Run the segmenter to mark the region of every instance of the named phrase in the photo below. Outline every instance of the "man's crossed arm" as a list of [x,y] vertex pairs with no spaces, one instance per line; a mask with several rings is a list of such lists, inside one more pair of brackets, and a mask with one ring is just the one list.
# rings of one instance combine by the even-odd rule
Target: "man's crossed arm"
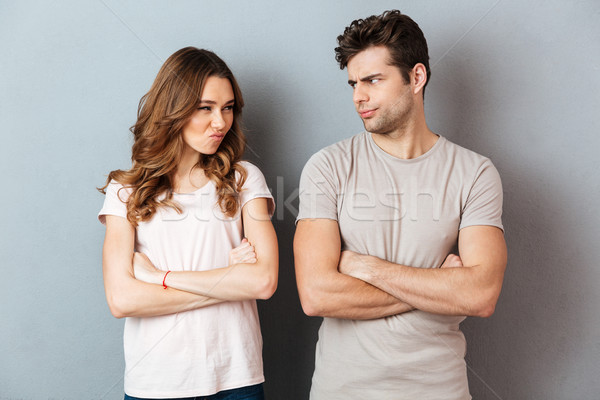
[[375,257],[347,251],[340,254],[341,243],[337,221],[325,219],[306,219],[298,222],[294,243],[297,284],[303,309],[307,315],[357,319],[373,319],[417,309],[438,314],[476,316],[487,317],[493,313],[501,289],[506,262],[506,248],[503,233],[499,228],[488,226],[475,226],[464,228],[459,232],[459,249],[460,259],[456,257],[447,259],[443,266],[456,268],[425,269],[395,264]]

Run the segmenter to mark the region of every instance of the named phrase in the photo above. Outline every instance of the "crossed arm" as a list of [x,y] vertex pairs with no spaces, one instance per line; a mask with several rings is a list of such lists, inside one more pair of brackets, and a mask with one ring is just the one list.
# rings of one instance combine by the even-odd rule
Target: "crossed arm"
[[346,251],[340,254],[340,239],[337,221],[317,219],[299,221],[297,228],[294,246],[298,287],[303,308],[307,314],[340,318],[364,319],[379,318],[416,309],[439,314],[488,317],[493,313],[501,288],[506,262],[506,248],[502,231],[498,228],[487,226],[475,226],[464,228],[459,232],[459,251],[462,264],[445,266],[457,266],[457,268],[424,269],[396,264],[371,256]]
[[146,257],[135,254],[136,266],[134,273],[134,246],[135,230],[124,217],[106,216],[106,233],[103,251],[103,271],[107,301],[112,314],[116,317],[148,317],[182,312],[219,303],[224,301],[268,298],[273,294],[277,286],[278,266],[277,240],[268,214],[267,199],[258,198],[250,201],[243,206],[242,213],[245,235],[252,244],[257,260],[248,260],[221,268],[205,271],[184,272],[174,271],[168,274],[166,282],[169,288],[163,290],[162,283],[165,271],[156,270]]
[[337,221],[326,219],[306,219],[298,222],[294,240],[294,252],[297,284],[302,307],[305,313],[310,316],[318,316],[353,319],[372,319],[401,313],[411,310],[412,306],[377,288],[361,280],[342,273],[338,269],[340,258],[341,243]]

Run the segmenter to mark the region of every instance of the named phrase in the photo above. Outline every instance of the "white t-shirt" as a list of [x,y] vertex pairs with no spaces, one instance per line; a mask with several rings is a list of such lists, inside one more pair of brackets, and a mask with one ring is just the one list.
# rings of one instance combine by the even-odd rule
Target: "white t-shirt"
[[[502,229],[502,189],[499,174],[489,159],[456,145],[441,137],[429,151],[414,159],[399,159],[383,151],[374,141],[370,133],[365,132],[321,150],[307,162],[300,179],[300,203],[298,219],[323,218],[338,221],[343,249],[376,256],[394,263],[423,268],[438,268],[457,244],[458,230],[471,225],[491,225]],[[319,333],[311,392],[312,400],[381,399],[416,399],[461,400],[470,399],[464,357],[467,345],[458,325],[465,317],[437,315],[417,310],[384,318],[364,321],[330,318],[324,318]]]
[[[124,385],[126,393],[131,396],[148,398],[185,397],[214,394],[218,391],[258,384],[264,381],[262,359],[262,340],[255,300],[226,302],[186,312],[163,316],[144,318],[126,318],[124,332],[124,348],[126,365]],[[177,271],[200,271],[228,266],[229,251],[240,244],[244,236],[240,209],[234,218],[226,217],[218,207],[214,182],[210,182],[193,193],[174,194],[173,199],[184,209],[181,215],[171,208],[160,208],[150,221],[139,223],[136,229],[135,251],[145,253],[158,269]],[[248,173],[240,198],[242,206],[254,198],[269,198],[271,215],[274,208],[273,198],[259,169],[248,162],[240,162]],[[126,218],[126,200],[131,192],[112,181],[106,191],[105,202],[99,214],[100,222],[105,223],[104,215],[114,215]]]

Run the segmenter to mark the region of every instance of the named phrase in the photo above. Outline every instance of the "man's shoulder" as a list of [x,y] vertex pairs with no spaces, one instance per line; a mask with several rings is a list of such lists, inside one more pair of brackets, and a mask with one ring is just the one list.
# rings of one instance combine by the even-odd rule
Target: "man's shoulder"
[[320,163],[325,162],[334,163],[343,162],[344,160],[348,160],[356,153],[356,149],[362,146],[366,143],[366,133],[364,131],[353,136],[327,146],[312,155],[307,164],[312,163]]
[[462,162],[473,165],[480,165],[488,163],[491,163],[491,160],[487,157],[469,149],[455,143],[444,137],[443,150],[446,154],[444,155],[449,158],[453,158],[455,161]]
[[446,140],[444,144],[445,150],[445,164],[452,167],[452,178],[459,181],[465,190],[470,191],[474,184],[487,183],[492,186],[501,190],[501,179],[498,171],[491,159],[474,151]]
[[365,132],[363,132],[325,147],[312,155],[306,163],[302,171],[301,178],[301,185],[308,180],[318,180],[325,178],[332,182],[337,182],[352,169],[351,167],[355,157],[357,157],[365,141]]

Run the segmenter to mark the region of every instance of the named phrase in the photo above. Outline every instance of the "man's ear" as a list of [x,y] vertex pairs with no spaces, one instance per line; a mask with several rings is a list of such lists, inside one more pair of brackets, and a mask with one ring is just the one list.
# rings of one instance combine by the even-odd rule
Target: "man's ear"
[[421,63],[417,63],[413,68],[410,75],[413,94],[417,94],[422,91],[427,81],[427,71],[425,66]]

